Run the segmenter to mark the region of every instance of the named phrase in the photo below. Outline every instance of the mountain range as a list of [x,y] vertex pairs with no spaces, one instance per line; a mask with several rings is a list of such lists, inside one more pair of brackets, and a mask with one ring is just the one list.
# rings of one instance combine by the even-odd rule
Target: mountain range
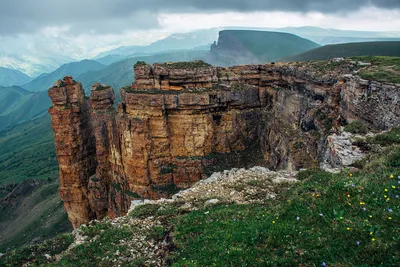
[[20,71],[12,69],[0,67],[0,86],[5,86],[22,85],[27,83],[31,81],[32,79],[31,77]]

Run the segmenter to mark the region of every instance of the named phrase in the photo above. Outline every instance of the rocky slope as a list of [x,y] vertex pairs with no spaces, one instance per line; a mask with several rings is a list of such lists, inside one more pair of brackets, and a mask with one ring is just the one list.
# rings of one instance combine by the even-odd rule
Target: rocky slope
[[325,62],[323,67],[310,63],[299,63],[237,66],[229,68],[214,67],[202,62],[174,63],[148,65],[142,62],[135,65],[135,82],[132,86],[121,89],[122,101],[115,110],[113,88],[96,83],[92,89],[90,99],[85,98],[81,84],[68,77],[57,82],[49,91],[53,104],[49,111],[52,117],[52,124],[55,134],[55,142],[60,169],[60,194],[74,228],[93,219],[100,219],[107,215],[112,218],[126,214],[133,200],[144,198],[155,199],[165,197],[180,189],[189,187],[214,172],[235,167],[267,166],[274,169],[285,168],[292,170],[317,166],[326,156],[326,137],[329,133],[337,131],[342,124],[356,120],[364,121],[372,128],[381,130],[400,124],[399,87],[361,79],[355,75],[360,67],[354,62]]

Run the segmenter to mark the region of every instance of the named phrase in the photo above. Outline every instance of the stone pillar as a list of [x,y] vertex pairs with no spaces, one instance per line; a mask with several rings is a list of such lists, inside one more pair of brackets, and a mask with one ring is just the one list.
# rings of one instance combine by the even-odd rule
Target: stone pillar
[[60,182],[59,191],[61,198],[64,202],[64,206],[68,214],[69,219],[75,228],[90,221],[94,217],[89,205],[87,190],[88,180],[95,172],[97,163],[96,156],[95,139],[92,132],[92,128],[89,103],[85,98],[84,92],[81,84],[74,81],[71,77],[67,76],[62,80],[57,81],[52,88],[49,89],[48,93],[53,105],[49,110],[51,117],[55,138],[55,144],[56,152],[59,163],[59,170]]

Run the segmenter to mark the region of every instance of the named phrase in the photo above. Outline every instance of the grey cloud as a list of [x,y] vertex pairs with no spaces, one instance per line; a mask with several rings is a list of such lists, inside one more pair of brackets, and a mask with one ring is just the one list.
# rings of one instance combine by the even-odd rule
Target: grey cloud
[[84,32],[103,33],[119,33],[125,30],[134,29],[147,29],[159,27],[157,15],[161,13],[204,12],[214,11],[218,12],[231,11],[243,12],[260,11],[295,11],[302,12],[317,11],[327,13],[348,13],[366,6],[373,6],[386,9],[400,9],[400,0],[120,0],[119,0],[0,0],[0,35],[12,35],[20,33],[30,33],[47,26],[63,26],[67,25],[71,27],[71,32],[77,34]]

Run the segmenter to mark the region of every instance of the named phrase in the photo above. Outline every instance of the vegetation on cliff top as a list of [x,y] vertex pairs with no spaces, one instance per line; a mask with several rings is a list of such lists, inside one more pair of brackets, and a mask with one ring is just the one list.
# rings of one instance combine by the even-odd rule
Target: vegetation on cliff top
[[162,66],[173,69],[185,69],[189,70],[193,69],[210,67],[213,66],[201,60],[194,60],[196,61],[182,62],[170,62],[159,64]]

